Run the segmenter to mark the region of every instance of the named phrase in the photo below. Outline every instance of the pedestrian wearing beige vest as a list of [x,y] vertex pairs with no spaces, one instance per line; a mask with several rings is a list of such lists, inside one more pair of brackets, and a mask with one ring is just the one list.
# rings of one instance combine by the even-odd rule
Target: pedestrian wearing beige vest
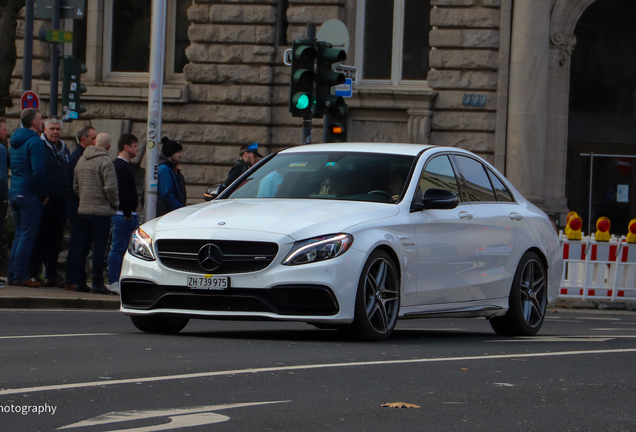
[[[110,139],[107,134],[101,133],[96,136],[95,146],[87,147],[75,168],[73,189],[79,197],[78,222],[80,235],[78,259],[70,265],[77,266],[83,265],[92,242],[93,252],[93,268],[91,293],[116,295],[104,286],[104,263],[111,223],[111,216],[115,215],[119,206],[117,179],[114,165],[109,157]],[[86,280],[71,281],[77,286],[86,286]],[[76,270],[73,274],[81,274]]]

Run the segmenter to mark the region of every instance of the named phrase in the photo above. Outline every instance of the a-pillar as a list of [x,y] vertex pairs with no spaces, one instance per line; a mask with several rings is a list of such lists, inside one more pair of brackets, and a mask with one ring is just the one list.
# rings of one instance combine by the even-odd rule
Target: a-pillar
[[514,4],[512,28],[507,142],[506,155],[506,176],[525,197],[536,204],[542,205],[544,201],[543,194],[543,184],[547,122],[550,40],[549,33],[551,0],[517,0]]

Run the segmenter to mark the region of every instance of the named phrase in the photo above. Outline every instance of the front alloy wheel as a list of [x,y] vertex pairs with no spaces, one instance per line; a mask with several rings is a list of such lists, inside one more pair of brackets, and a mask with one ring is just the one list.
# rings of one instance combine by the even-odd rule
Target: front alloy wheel
[[544,321],[547,305],[547,277],[545,267],[536,253],[528,251],[522,258],[516,271],[509,299],[509,311],[502,317],[495,317],[490,320],[491,325],[497,334],[504,335],[527,336],[535,335],[540,329]]
[[397,271],[392,259],[385,251],[377,250],[372,253],[363,269],[358,288],[355,309],[355,316],[352,328],[353,336],[361,339],[378,341],[388,339],[395,327],[398,317],[400,301],[399,292],[399,279]]

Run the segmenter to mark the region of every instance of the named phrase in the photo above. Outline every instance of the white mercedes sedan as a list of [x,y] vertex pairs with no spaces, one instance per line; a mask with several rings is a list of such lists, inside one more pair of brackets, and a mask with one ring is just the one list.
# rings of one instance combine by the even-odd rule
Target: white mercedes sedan
[[183,329],[190,319],[274,320],[307,322],[321,328],[337,328],[361,340],[384,340],[391,335],[398,319],[437,317],[486,317],[498,335],[534,335],[541,329],[548,306],[555,301],[563,265],[556,228],[547,215],[525,199],[494,167],[470,152],[456,148],[408,144],[340,143],[299,146],[270,155],[235,181],[213,201],[179,209],[142,225],[132,236],[121,271],[121,311],[130,316],[135,326],[144,332],[175,333]]

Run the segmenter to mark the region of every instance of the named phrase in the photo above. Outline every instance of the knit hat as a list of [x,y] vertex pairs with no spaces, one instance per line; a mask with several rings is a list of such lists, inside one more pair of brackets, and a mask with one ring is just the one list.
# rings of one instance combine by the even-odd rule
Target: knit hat
[[180,151],[184,150],[182,146],[178,141],[171,140],[167,137],[163,137],[161,141],[163,145],[161,150],[163,154],[167,157],[169,157]]

